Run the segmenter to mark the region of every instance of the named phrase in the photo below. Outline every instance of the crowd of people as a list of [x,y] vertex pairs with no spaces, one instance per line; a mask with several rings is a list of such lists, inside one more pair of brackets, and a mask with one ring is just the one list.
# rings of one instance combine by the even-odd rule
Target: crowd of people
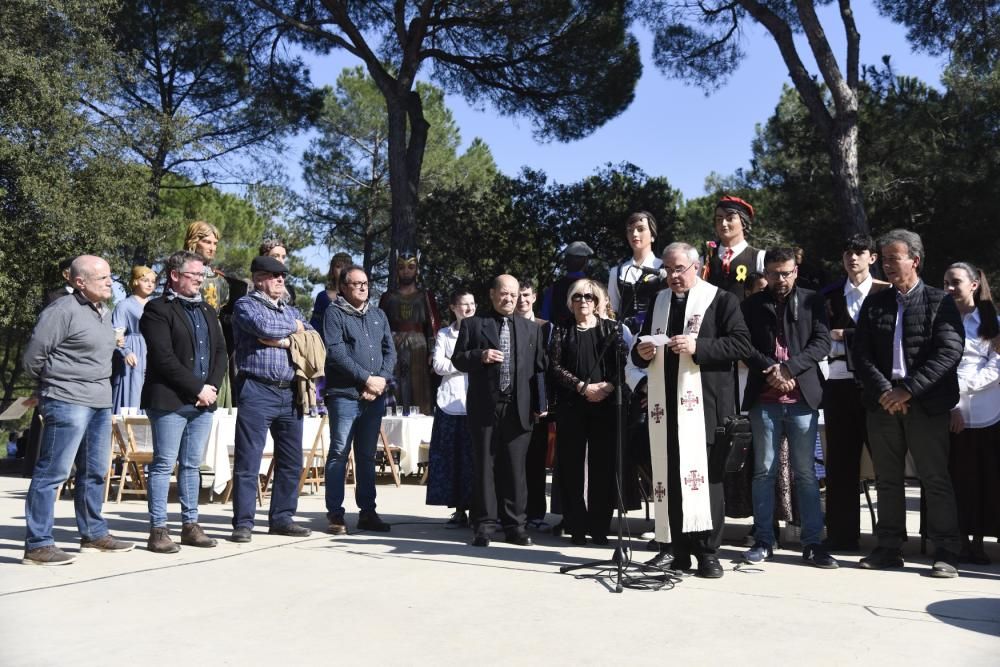
[[[566,535],[573,545],[608,544],[615,508],[632,509],[648,498],[655,514],[652,566],[716,579],[725,573],[718,559],[726,517],[754,517],[741,561],[762,564],[780,547],[778,519],[797,519],[804,563],[825,570],[839,567],[835,554],[860,550],[859,480],[863,451],[870,451],[879,497],[875,550],[859,560],[865,569],[900,568],[906,531],[905,465],[910,454],[923,488],[926,534],[934,545],[930,576],[957,577],[959,562],[989,564],[983,539],[1000,536],[1000,324],[984,272],[966,262],[953,263],[937,287],[921,272],[927,257],[919,235],[906,230],[849,238],[842,249],[842,278],[813,290],[800,283],[801,254],[789,247],[753,248],[748,241],[756,213],[748,201],[723,195],[713,212],[716,237],[704,250],[676,241],[656,256],[657,221],[645,210],[628,215],[622,228],[632,256],[611,269],[607,287],[587,274],[592,248],[580,240],[565,248],[565,274],[540,293],[531,281],[504,274],[492,278],[487,312],[479,311],[472,290],[458,288],[447,300],[452,322],[442,327],[434,295],[419,283],[419,253],[402,250],[394,259],[399,285],[373,303],[369,275],[346,255],[336,255],[308,322],[294,305],[283,241],[265,240],[250,266],[249,286],[211,267],[221,236],[209,222],[189,226],[186,247],[165,260],[163,295],[154,298],[157,276],[148,266],[133,269],[130,296],[108,312],[112,275],[105,259],[83,255],[68,262],[67,288],[52,292],[24,354],[24,370],[39,383],[40,453],[27,497],[25,564],[60,565],[74,560],[51,536],[56,489],[75,471],[74,502],[83,551],[126,552],[134,545],[111,535],[101,513],[113,413],[141,409],[150,419],[154,456],[148,471],[149,550],[158,553],[218,545],[198,524],[198,474],[216,407],[239,406],[234,447],[232,542],[252,541],[260,465],[268,432],[275,445],[268,532],[300,538],[312,531],[296,519],[304,417],[320,408],[329,416],[330,446],[324,477],[328,533],[346,535],[345,480],[352,450],[358,530],[391,531],[376,509],[376,448],[383,416],[391,405],[433,414],[426,503],[455,508],[445,527],[469,530],[471,546],[486,548],[499,533],[509,543],[530,547],[534,530]],[[180,546],[169,535],[167,493],[175,465],[181,509]],[[821,412],[825,422],[825,510],[816,462]],[[753,435],[750,448],[735,435],[742,428]],[[550,507],[546,492],[547,469],[553,469]],[[887,280],[872,275],[878,264]]]

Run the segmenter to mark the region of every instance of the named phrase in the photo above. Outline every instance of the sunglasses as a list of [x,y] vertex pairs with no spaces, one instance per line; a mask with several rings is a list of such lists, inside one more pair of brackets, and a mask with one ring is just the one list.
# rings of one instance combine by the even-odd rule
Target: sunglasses
[[596,302],[596,296],[592,293],[587,293],[583,294],[579,293],[574,293],[571,298],[572,301],[577,302],[583,301],[592,302]]

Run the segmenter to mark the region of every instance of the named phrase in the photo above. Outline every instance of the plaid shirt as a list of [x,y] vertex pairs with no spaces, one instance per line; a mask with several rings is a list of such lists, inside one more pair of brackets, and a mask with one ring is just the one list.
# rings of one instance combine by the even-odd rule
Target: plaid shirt
[[302,322],[306,330],[312,329],[295,307],[272,301],[260,290],[251,290],[249,294],[236,301],[232,320],[236,367],[240,373],[275,381],[291,381],[294,377],[294,369],[291,363],[291,355],[288,349],[262,345],[257,339],[283,339],[296,332],[296,321]]

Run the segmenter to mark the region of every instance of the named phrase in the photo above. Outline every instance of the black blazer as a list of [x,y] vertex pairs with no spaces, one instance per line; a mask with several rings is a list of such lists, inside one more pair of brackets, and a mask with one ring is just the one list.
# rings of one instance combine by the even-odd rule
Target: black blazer
[[[484,428],[494,425],[495,408],[499,392],[499,363],[482,364],[482,352],[488,349],[500,349],[498,326],[494,314],[462,319],[452,361],[457,369],[468,374],[467,415],[470,425],[474,428]],[[542,328],[536,323],[520,317],[512,316],[515,352],[514,381],[514,396],[522,427],[526,431],[532,428],[531,422],[532,412],[545,412],[544,390],[539,391],[537,376],[545,371],[547,363]]]
[[[717,427],[724,425],[725,419],[736,413],[736,384],[734,376],[734,364],[750,354],[750,336],[740,310],[740,303],[732,293],[721,287],[706,310],[699,329],[693,360],[699,367],[705,404],[704,411],[707,442],[713,445]],[[655,313],[655,301],[653,301],[636,342],[643,336],[650,334]],[[633,365],[646,369],[651,363],[638,355],[637,345],[632,348],[631,358]]]
[[[820,291],[825,300],[829,329],[842,329],[844,336],[845,359],[846,365],[849,371],[854,372],[854,367],[851,353],[856,325],[848,310],[844,289],[848,277],[843,277]],[[881,280],[873,279],[871,287],[867,298],[887,288],[892,287],[890,283]]]
[[[940,414],[948,411],[957,404],[959,397],[957,366],[964,351],[965,334],[961,316],[952,298],[941,290],[925,284],[913,293],[904,315],[903,345],[907,374],[902,383],[928,414]],[[868,297],[862,306],[854,338],[853,356],[856,378],[863,384],[863,400],[868,409],[879,409],[878,398],[892,387],[892,351],[897,311],[897,291],[894,287]]]
[[[194,405],[204,384],[220,387],[228,366],[227,350],[218,317],[212,307],[204,303],[199,305],[208,325],[211,356],[207,380],[203,381],[195,377],[192,371],[194,364],[193,326],[179,298],[169,301],[163,297],[147,301],[140,323],[140,329],[147,345],[146,374],[141,397],[142,409],[176,410],[185,405]],[[215,404],[206,409],[215,410]]]
[[[824,300],[819,293],[795,286],[789,296],[784,313],[784,325],[789,358],[784,364],[795,378],[802,397],[812,409],[819,409],[822,400],[823,383],[818,364],[830,352],[831,344]],[[742,409],[747,410],[754,405],[767,386],[763,370],[779,362],[774,358],[777,327],[777,304],[770,290],[766,289],[747,298],[742,304],[743,314],[749,329],[752,349],[746,360],[749,372]]]

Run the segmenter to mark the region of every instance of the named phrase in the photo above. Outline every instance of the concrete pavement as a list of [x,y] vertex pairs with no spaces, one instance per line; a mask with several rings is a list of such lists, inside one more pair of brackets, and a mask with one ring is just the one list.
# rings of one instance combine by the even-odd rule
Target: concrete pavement
[[[266,510],[261,510],[251,544],[228,543],[230,506],[203,503],[201,523],[221,544],[205,551],[185,546],[177,555],[156,555],[144,550],[149,524],[144,500],[104,505],[114,535],[137,542],[136,550],[123,554],[82,553],[69,567],[23,566],[23,500],[29,480],[0,476],[0,665],[248,665],[351,664],[604,665],[617,662],[762,663],[921,665],[984,665],[1000,663],[1000,566],[963,566],[961,578],[946,580],[928,578],[929,558],[919,556],[919,539],[906,544],[906,569],[874,573],[856,568],[859,555],[841,555],[839,571],[818,570],[801,564],[798,550],[782,550],[758,571],[734,570],[731,562],[743,548],[729,544],[721,555],[728,572],[719,581],[686,577],[668,590],[610,592],[609,582],[558,574],[559,566],[609,557],[609,547],[573,547],[567,539],[538,535],[535,548],[508,546],[500,539],[484,550],[468,546],[469,532],[444,529],[448,509],[424,505],[424,486],[379,484],[379,513],[394,526],[390,534],[354,533],[337,538],[326,535],[322,496],[302,496],[299,519],[316,531],[307,539],[266,535]],[[55,539],[62,548],[79,551],[71,500],[58,501]],[[628,518],[634,535],[650,528],[639,511]],[[735,521],[726,535],[737,539],[747,528]],[[636,560],[652,556],[636,538]],[[987,552],[1000,563],[1000,548],[991,540]],[[171,519],[178,519],[179,506],[171,500]],[[349,505],[348,526],[357,518]],[[176,540],[180,527],[170,524]]]

